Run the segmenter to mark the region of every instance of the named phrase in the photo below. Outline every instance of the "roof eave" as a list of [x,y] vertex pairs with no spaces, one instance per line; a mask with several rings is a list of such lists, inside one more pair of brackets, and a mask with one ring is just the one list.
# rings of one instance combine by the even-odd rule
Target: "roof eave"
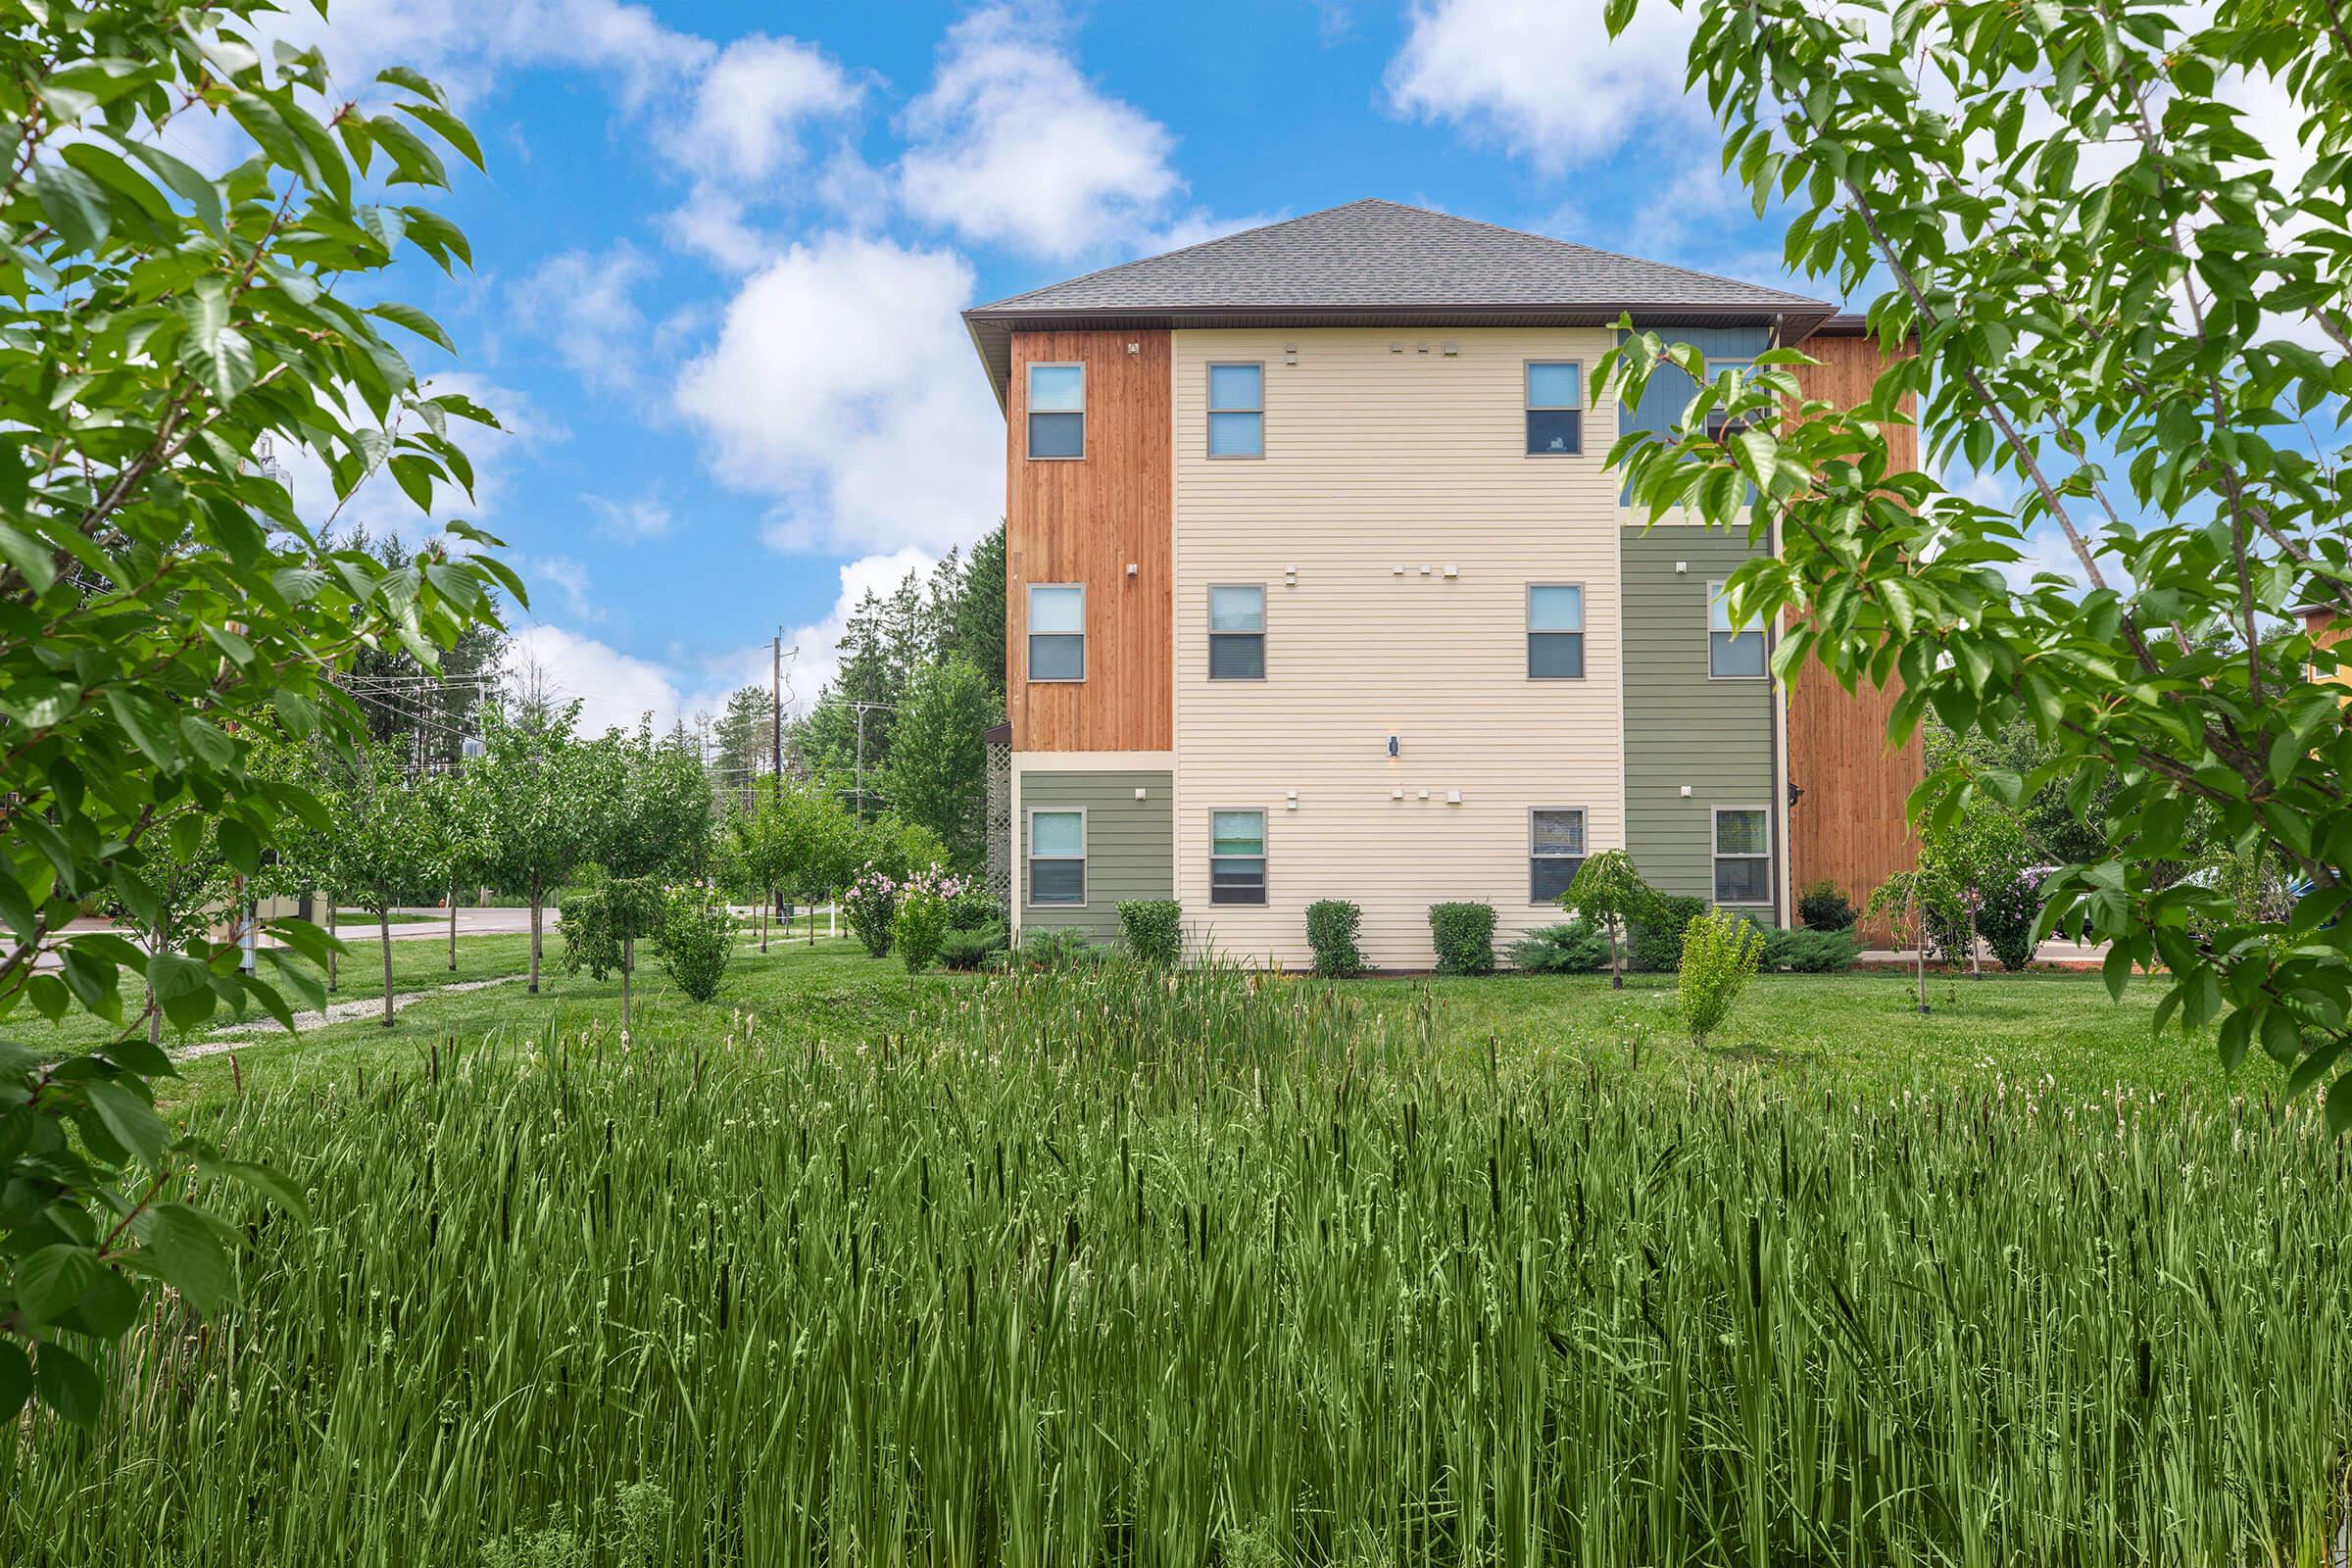
[[1185,326],[1470,325],[1482,324],[1586,326],[1612,324],[1622,314],[1643,327],[1705,323],[1779,324],[1784,345],[1796,345],[1838,316],[1836,306],[1793,298],[1753,304],[1612,303],[1592,305],[1503,303],[1422,306],[1339,305],[1307,308],[1214,305],[1150,308],[981,306],[961,313],[1002,411],[1007,408],[1010,335],[1014,330],[1081,326],[1177,329]]

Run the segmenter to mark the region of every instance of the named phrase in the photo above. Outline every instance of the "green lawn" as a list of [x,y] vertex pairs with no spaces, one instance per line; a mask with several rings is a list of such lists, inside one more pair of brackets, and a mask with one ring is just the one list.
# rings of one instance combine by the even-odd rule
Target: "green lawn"
[[[2212,1093],[2228,1086],[2209,1042],[2148,1031],[2159,985],[2143,979],[2114,1003],[2095,974],[1930,978],[1931,1014],[1921,1017],[1908,973],[1858,971],[1833,976],[1761,976],[1746,993],[1726,1031],[1700,1053],[1677,1032],[1673,976],[1630,975],[1625,991],[1612,993],[1604,976],[1554,976],[1357,980],[1335,987],[1376,1023],[1414,1028],[1425,995],[1439,1051],[1464,1062],[1498,1056],[1626,1071],[1639,1041],[1642,1077],[1681,1082],[1699,1070],[1731,1069],[1793,1091],[1892,1095],[1964,1083],[2042,1082],[2088,1095],[2117,1087]],[[859,1043],[906,1025],[910,1010],[939,1004],[972,978],[935,973],[909,978],[896,958],[873,960],[852,940],[775,943],[763,957],[748,940],[715,1004],[706,1008],[678,995],[649,954],[635,978],[635,1039],[651,1049],[742,1031],[739,1014],[757,1017],[761,1034],[785,1041]],[[541,994],[533,998],[518,984],[418,1001],[402,1009],[390,1031],[372,1017],[239,1045],[240,1071],[330,1069],[411,1059],[428,1042],[485,1036],[618,1038],[619,983],[562,971],[560,940],[550,933]],[[396,991],[525,972],[527,937],[461,938],[459,972],[450,975],[441,943],[394,943]],[[380,995],[373,949],[364,947],[345,966],[340,1001]],[[210,1057],[187,1068],[198,1091],[225,1075],[225,1062]],[[1323,983],[1289,976],[1270,983],[1315,992]],[[2258,1061],[2244,1075],[2257,1090],[2270,1086]]]

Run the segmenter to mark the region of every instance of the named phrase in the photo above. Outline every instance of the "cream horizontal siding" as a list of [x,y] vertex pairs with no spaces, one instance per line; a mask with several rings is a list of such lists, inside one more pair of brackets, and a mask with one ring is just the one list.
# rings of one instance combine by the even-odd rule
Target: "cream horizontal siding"
[[[1364,908],[1362,949],[1376,965],[1409,967],[1433,961],[1425,910],[1434,902],[1477,899],[1496,906],[1500,941],[1560,916],[1528,901],[1529,808],[1585,808],[1591,848],[1623,843],[1617,492],[1603,466],[1615,425],[1613,406],[1592,407],[1592,369],[1610,340],[1604,329],[1290,330],[1175,333],[1176,883],[1197,937],[1229,952],[1297,964],[1307,961],[1303,908],[1318,898],[1348,898]],[[1525,457],[1523,365],[1533,358],[1582,361],[1588,406],[1581,458]],[[1582,681],[1530,681],[1525,674],[1525,603],[1530,582],[1575,582],[1585,586],[1586,674]],[[1205,457],[1206,366],[1227,360],[1264,363],[1265,457],[1254,461]],[[1211,583],[1266,585],[1266,681],[1208,681],[1206,601]],[[1262,908],[1208,904],[1210,811],[1260,808],[1268,812],[1268,905]]]

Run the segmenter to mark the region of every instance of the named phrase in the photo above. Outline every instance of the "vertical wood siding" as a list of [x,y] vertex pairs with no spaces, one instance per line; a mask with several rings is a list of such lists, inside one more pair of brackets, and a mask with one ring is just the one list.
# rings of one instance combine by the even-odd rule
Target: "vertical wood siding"
[[[1170,749],[1170,493],[1169,335],[1166,330],[1017,332],[1012,337],[1007,417],[1007,710],[1014,752],[1166,750]],[[1030,684],[1026,678],[1026,586],[1032,583],[1083,583],[1086,587],[1087,668],[1083,682]],[[1085,456],[1076,460],[1030,461],[1026,456],[1026,367],[1033,362],[1081,362],[1086,368]]]
[[[1320,898],[1348,899],[1363,906],[1362,949],[1375,965],[1418,968],[1434,961],[1425,912],[1434,902],[1474,899],[1495,906],[1501,941],[1562,916],[1527,897],[1530,808],[1584,808],[1591,848],[1623,844],[1616,487],[1603,463],[1617,429],[1614,405],[1592,406],[1591,370],[1611,340],[1606,329],[1306,329],[1177,331],[1173,356],[1177,556],[1175,571],[1176,885],[1196,941],[1291,964],[1305,963],[1304,906]],[[1524,363],[1533,358],[1581,360],[1587,385],[1582,457],[1531,459],[1524,454]],[[1526,591],[1532,582],[1585,585],[1586,677],[1533,682],[1525,674]],[[1222,360],[1264,364],[1264,458],[1209,461],[1205,452],[1206,366]],[[1263,908],[1208,904],[1209,813],[1224,808],[1266,811],[1268,903]],[[1265,584],[1265,680],[1207,680],[1206,596],[1210,584]]]
[[[1850,695],[1817,666],[1808,664],[1792,683],[1788,719],[1789,780],[1805,793],[1789,813],[1791,875],[1796,888],[1826,877],[1859,905],[1891,873],[1911,866],[1915,852],[1903,803],[1924,776],[1924,753],[1918,737],[1897,749],[1887,743],[1887,719],[1900,689],[1896,683],[1880,690],[1863,683]],[[1794,368],[1804,396],[1849,407],[1868,397],[1884,364],[1875,338],[1816,336],[1801,347],[1822,364]],[[1917,466],[1917,432],[1906,426],[1889,426],[1887,434],[1898,467]]]

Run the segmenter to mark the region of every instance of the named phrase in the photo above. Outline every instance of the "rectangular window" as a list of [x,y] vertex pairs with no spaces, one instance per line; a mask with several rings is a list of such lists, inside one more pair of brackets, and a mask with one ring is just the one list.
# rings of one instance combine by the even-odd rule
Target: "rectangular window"
[[1581,808],[1539,808],[1531,811],[1530,873],[1530,903],[1539,905],[1552,904],[1570,887],[1586,856],[1586,812]]
[[1709,673],[1712,678],[1762,678],[1767,672],[1767,659],[1762,626],[1734,627],[1722,581],[1712,581],[1707,584],[1709,611]]
[[1034,808],[1029,812],[1028,903],[1032,906],[1083,906],[1086,901],[1086,822],[1084,809]]
[[1581,585],[1538,585],[1529,586],[1527,606],[1527,674],[1532,679],[1579,679],[1585,675],[1583,600]]
[[1264,906],[1266,900],[1265,813],[1261,810],[1219,810],[1211,812],[1210,904]]
[[1263,431],[1262,366],[1255,364],[1213,364],[1208,367],[1208,409],[1207,455],[1211,458],[1258,458],[1263,456]]
[[1714,901],[1719,905],[1759,905],[1771,903],[1768,809],[1761,808],[1717,808],[1714,813]]
[[1084,366],[1077,364],[1033,364],[1028,367],[1027,425],[1029,459],[1078,459],[1084,457],[1085,392]]
[[1581,366],[1574,362],[1529,362],[1526,367],[1526,454],[1531,455],[1558,456],[1581,455],[1582,417]]
[[1027,678],[1032,681],[1083,681],[1086,673],[1085,637],[1085,591],[1082,584],[1032,584],[1028,590]]
[[1228,680],[1263,680],[1265,673],[1265,606],[1263,585],[1212,585],[1208,590],[1209,617],[1209,678]]
[[[1709,410],[1704,420],[1705,433],[1709,439],[1721,442],[1730,438],[1746,421],[1733,421],[1720,405]],[[1704,365],[1711,381],[1727,368],[1744,373],[1753,368],[1751,361],[1745,359],[1718,360],[1709,359]]]

